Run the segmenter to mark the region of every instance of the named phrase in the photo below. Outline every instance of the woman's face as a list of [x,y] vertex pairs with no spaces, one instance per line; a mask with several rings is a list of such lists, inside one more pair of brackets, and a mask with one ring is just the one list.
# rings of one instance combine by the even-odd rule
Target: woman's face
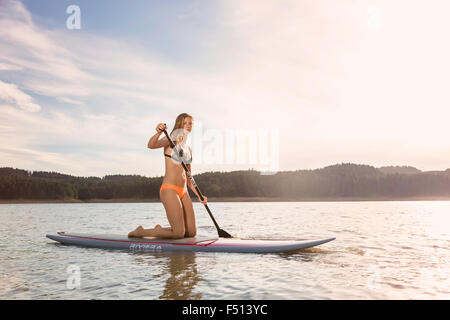
[[192,118],[188,117],[187,116],[184,120],[184,124],[183,129],[189,131],[187,132],[191,132],[193,126],[193,122]]

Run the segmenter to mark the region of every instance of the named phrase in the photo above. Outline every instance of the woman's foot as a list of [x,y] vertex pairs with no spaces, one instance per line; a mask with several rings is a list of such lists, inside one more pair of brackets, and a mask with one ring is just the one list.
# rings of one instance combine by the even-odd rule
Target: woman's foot
[[155,229],[163,228],[160,226],[162,225],[157,224],[154,228]]
[[138,226],[137,228],[128,234],[128,237],[142,237],[142,231],[145,229],[141,226]]

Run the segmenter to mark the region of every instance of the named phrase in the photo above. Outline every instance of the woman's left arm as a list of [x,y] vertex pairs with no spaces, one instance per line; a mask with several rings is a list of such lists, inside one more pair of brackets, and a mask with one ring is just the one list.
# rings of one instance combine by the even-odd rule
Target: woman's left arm
[[[197,191],[193,185],[192,184],[190,179],[188,179],[187,184],[191,190],[195,193],[199,200],[202,204],[206,204],[207,202],[207,198],[204,194],[203,196],[204,200],[202,202],[199,195]],[[191,173],[191,165],[189,164],[188,163],[187,167],[190,173]]]

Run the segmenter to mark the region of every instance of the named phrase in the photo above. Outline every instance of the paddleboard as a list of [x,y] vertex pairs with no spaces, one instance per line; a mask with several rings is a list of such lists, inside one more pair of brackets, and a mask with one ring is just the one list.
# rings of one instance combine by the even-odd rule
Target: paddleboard
[[47,234],[46,237],[63,244],[97,248],[116,249],[137,252],[155,252],[178,251],[211,252],[261,253],[289,252],[316,246],[329,242],[336,238],[331,238],[320,240],[264,240],[248,239],[226,238],[201,238],[201,237],[177,239],[164,239],[147,237],[143,238],[135,238],[122,235],[104,234],[84,234],[59,232],[56,234]]

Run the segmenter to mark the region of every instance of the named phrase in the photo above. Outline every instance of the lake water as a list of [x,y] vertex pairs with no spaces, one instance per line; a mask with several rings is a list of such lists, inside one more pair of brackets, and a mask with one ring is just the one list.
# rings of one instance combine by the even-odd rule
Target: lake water
[[[0,299],[450,299],[450,202],[432,202],[213,202],[208,205],[222,228],[234,236],[245,238],[273,238],[282,239],[336,237],[336,240],[318,247],[290,254],[186,253],[135,253],[59,245],[44,236],[59,231],[86,233],[126,233],[140,224],[147,228],[159,223],[168,227],[162,203],[12,204],[0,204]],[[216,231],[203,206],[195,202],[198,236],[216,236]]]

